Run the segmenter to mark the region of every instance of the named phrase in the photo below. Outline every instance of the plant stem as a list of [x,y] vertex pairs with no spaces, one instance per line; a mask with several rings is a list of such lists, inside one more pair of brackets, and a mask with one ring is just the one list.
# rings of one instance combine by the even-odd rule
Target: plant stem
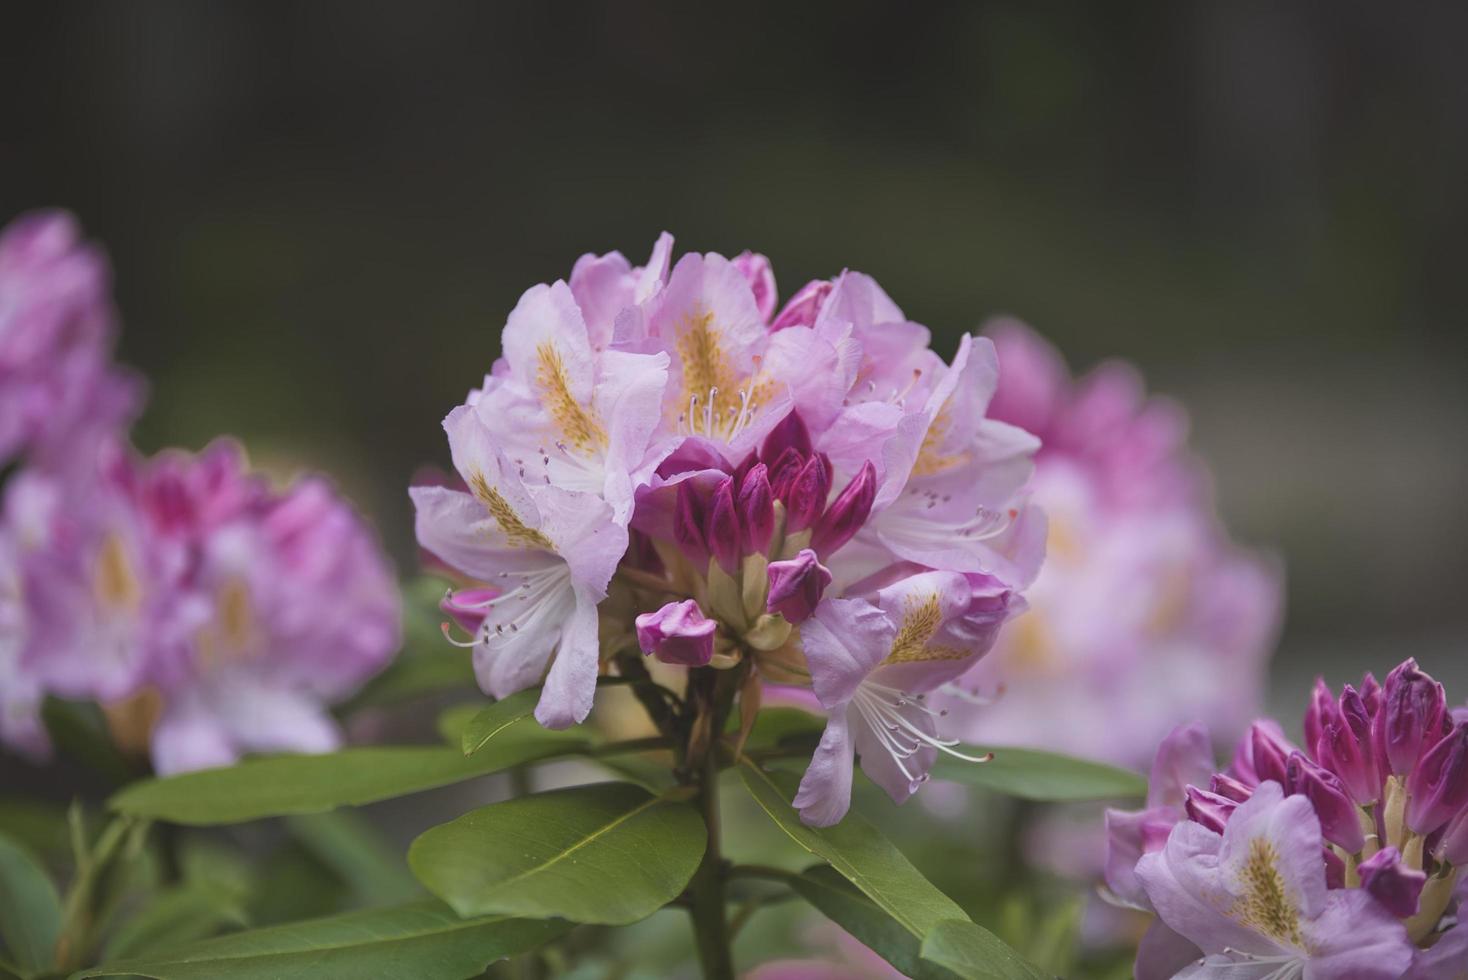
[[699,791],[698,800],[708,831],[708,844],[702,861],[689,886],[690,912],[703,976],[708,980],[733,980],[734,974],[730,954],[730,937],[725,912],[725,868],[720,849],[717,752],[707,752],[696,777]]

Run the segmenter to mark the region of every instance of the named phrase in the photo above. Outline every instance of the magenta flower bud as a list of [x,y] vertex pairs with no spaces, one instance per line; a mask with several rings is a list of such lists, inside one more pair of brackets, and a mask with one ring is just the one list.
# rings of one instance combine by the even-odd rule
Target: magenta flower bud
[[491,588],[468,588],[449,592],[439,603],[440,610],[451,617],[469,634],[476,635],[488,613],[493,600],[499,596],[499,590]]
[[801,550],[794,559],[773,562],[768,565],[769,591],[767,601],[767,612],[780,614],[792,624],[798,624],[809,618],[832,579],[831,573],[820,563],[814,550],[807,548]]
[[794,447],[786,447],[774,462],[769,464],[769,478],[773,497],[782,502],[787,501],[793,482],[800,473],[806,459]]
[[796,533],[810,527],[824,510],[830,486],[830,476],[826,464],[818,457],[810,457],[793,481],[785,500],[787,511],[786,533]]
[[1381,687],[1372,673],[1368,671],[1363,676],[1363,680],[1360,692],[1360,696],[1369,716],[1374,716],[1379,711],[1381,703]]
[[796,293],[770,325],[771,332],[794,326],[808,326],[813,325],[822,307],[833,288],[833,283],[828,280],[816,280],[809,283]]
[[1288,793],[1303,795],[1310,801],[1321,823],[1322,833],[1326,840],[1339,845],[1349,853],[1357,853],[1364,845],[1365,841],[1357,811],[1340,779],[1334,774],[1307,759],[1302,753],[1293,752],[1287,761],[1286,788]]
[[813,453],[813,445],[807,428],[798,411],[793,410],[772,428],[761,445],[760,458],[765,461],[781,459],[787,449],[794,449],[801,459]]
[[1405,775],[1411,772],[1421,753],[1445,733],[1445,694],[1441,685],[1417,667],[1415,659],[1410,658],[1390,673],[1383,688],[1381,708],[1373,720],[1373,734],[1378,761],[1382,766],[1383,774]]
[[1288,756],[1294,749],[1283,737],[1272,723],[1254,722],[1245,738],[1252,772],[1257,782],[1272,780],[1280,783],[1288,791],[1286,780],[1286,768]]
[[1325,868],[1326,885],[1328,889],[1339,889],[1345,887],[1345,863],[1335,850],[1329,847],[1322,847],[1322,857]]
[[1342,693],[1336,721],[1326,725],[1315,746],[1315,758],[1325,767],[1338,775],[1355,801],[1365,806],[1381,799],[1383,781],[1380,775],[1371,736],[1371,720],[1360,695],[1347,684]]
[[1303,727],[1305,738],[1304,745],[1307,750],[1313,752],[1326,726],[1336,720],[1337,709],[1335,698],[1322,677],[1317,677],[1312,691],[1311,702],[1306,712],[1303,722]]
[[1400,852],[1389,845],[1361,863],[1358,868],[1362,887],[1396,917],[1405,919],[1417,913],[1420,895],[1426,881],[1426,874],[1422,871],[1410,868],[1402,864]]
[[738,510],[743,536],[742,543],[744,551],[749,554],[766,552],[774,531],[774,499],[765,464],[759,462],[745,474],[741,483],[738,496]]
[[1464,809],[1446,826],[1434,853],[1438,860],[1448,862],[1456,866],[1468,864],[1468,809]]
[[1427,835],[1442,827],[1468,807],[1468,722],[1461,722],[1424,752],[1406,781],[1408,798],[1406,820],[1408,827],[1418,834]]
[[850,540],[865,522],[870,514],[875,497],[877,480],[873,464],[867,460],[856,477],[851,480],[821,518],[813,533],[811,545],[818,553],[829,556]]
[[701,568],[707,564],[709,557],[709,546],[703,528],[703,506],[689,479],[678,485],[673,527],[673,537],[682,552],[695,567]]
[[1215,794],[1238,803],[1246,802],[1253,795],[1253,789],[1236,779],[1221,773],[1216,773],[1210,779],[1210,790]]
[[709,550],[722,568],[731,575],[737,572],[742,555],[741,542],[742,537],[739,519],[734,499],[732,478],[725,478],[717,487],[714,494],[707,526],[706,538]]
[[1207,828],[1221,834],[1229,817],[1238,806],[1236,802],[1189,784],[1185,790],[1184,808],[1189,818]]
[[690,599],[679,602],[670,602],[655,612],[639,614],[634,621],[639,646],[645,654],[652,655],[664,663],[693,667],[707,665],[713,656],[713,638],[718,624],[704,617],[697,603]]
[[743,275],[750,285],[761,319],[767,322],[775,311],[777,300],[776,285],[770,262],[766,256],[755,252],[745,251],[733,258],[730,263]]

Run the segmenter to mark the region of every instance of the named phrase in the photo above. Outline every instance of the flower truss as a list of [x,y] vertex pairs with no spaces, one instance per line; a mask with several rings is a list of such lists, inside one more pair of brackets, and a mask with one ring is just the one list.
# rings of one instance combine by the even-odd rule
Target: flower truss
[[626,671],[636,651],[683,668],[735,672],[747,714],[757,707],[764,685],[806,689],[827,715],[826,729],[795,801],[807,823],[831,825],[847,811],[854,760],[896,800],[906,799],[922,783],[938,751],[953,751],[926,696],[959,676],[988,651],[1001,624],[1024,608],[1020,592],[1036,577],[1044,549],[1044,518],[1023,493],[1039,442],[1025,431],[985,415],[1000,373],[992,342],[965,336],[950,364],[930,350],[928,329],[908,320],[871,278],[852,272],[806,285],[779,309],[770,265],[761,255],[686,254],[673,264],[671,237],[663,235],[645,266],[635,268],[619,254],[582,257],[566,280],[529,289],[507,319],[501,359],[444,423],[462,487],[414,487],[419,544],[470,582],[445,600],[445,608],[466,631],[480,685],[495,698],[543,684],[535,717],[551,728],[585,720],[601,674]]
[[969,692],[998,696],[984,710],[962,712],[964,739],[985,744],[1041,747],[1130,766],[1144,766],[1157,742],[1177,724],[1198,719],[1224,739],[1240,733],[1256,711],[1278,621],[1282,588],[1275,562],[1233,547],[1216,520],[1203,466],[1186,451],[1186,422],[1178,405],[1146,396],[1134,369],[1112,362],[1073,382],[1059,354],[1026,327],[1005,320],[990,327],[1002,368],[989,416],[1018,426],[1040,437],[1032,495],[1050,519],[1045,567],[1026,595],[1030,610],[960,682]]
[[1137,977],[1262,978],[1456,980],[1468,966],[1468,929],[1460,921],[1468,892],[1460,867],[1468,860],[1468,723],[1447,709],[1443,688],[1409,659],[1391,672],[1382,686],[1368,673],[1359,688],[1346,685],[1338,697],[1318,681],[1304,724],[1304,747],[1293,746],[1274,723],[1258,721],[1241,741],[1227,770],[1215,773],[1206,731],[1197,724],[1175,730],[1158,749],[1145,811],[1108,813],[1108,885],[1121,901],[1156,911],[1158,918],[1141,945]]

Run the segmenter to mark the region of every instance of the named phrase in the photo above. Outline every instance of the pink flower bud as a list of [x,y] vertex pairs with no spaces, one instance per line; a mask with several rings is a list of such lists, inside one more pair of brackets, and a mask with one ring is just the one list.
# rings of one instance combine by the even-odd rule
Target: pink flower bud
[[762,320],[768,322],[776,307],[777,301],[776,285],[770,262],[766,256],[746,250],[731,260],[731,264],[742,274],[749,283]]
[[1468,864],[1468,809],[1464,809],[1445,827],[1440,841],[1434,853],[1439,860],[1446,861],[1456,866]]
[[1395,847],[1386,847],[1361,863],[1358,869],[1361,877],[1362,887],[1397,918],[1408,918],[1416,913],[1420,895],[1426,881],[1425,872],[1402,865],[1400,852]]
[[714,494],[707,526],[706,538],[709,550],[724,570],[732,575],[737,572],[741,557],[741,529],[734,499],[732,478],[725,478],[717,487]]
[[713,654],[713,638],[718,624],[704,617],[694,599],[670,602],[655,612],[637,615],[634,622],[639,645],[643,652],[655,656],[664,663],[686,666],[703,666],[709,663]]
[[691,480],[686,480],[678,485],[673,527],[673,537],[682,552],[694,566],[701,569],[709,560],[709,550],[703,527],[703,506],[694,489]]
[[1335,698],[1322,677],[1317,677],[1312,693],[1311,702],[1302,721],[1305,738],[1305,747],[1312,752],[1325,727],[1336,720],[1337,708]]
[[1406,786],[1408,797],[1406,820],[1409,828],[1419,834],[1430,834],[1446,824],[1468,807],[1468,723],[1459,723],[1446,735],[1425,751],[1407,779]]
[[873,464],[867,460],[856,477],[852,479],[821,518],[812,535],[812,547],[820,554],[829,556],[850,540],[865,522],[870,514],[876,492],[876,476]]
[[1189,819],[1217,833],[1222,833],[1228,818],[1239,804],[1226,798],[1190,785],[1185,790],[1186,797],[1184,807]]
[[1267,780],[1273,780],[1284,786],[1286,761],[1294,748],[1284,737],[1278,725],[1271,721],[1256,721],[1242,739],[1234,760],[1235,775],[1243,782],[1256,785]]
[[774,500],[766,466],[759,462],[743,476],[738,495],[738,508],[743,537],[743,548],[746,554],[762,553],[768,548],[774,531]]
[[451,617],[467,632],[472,635],[477,634],[489,610],[490,603],[500,594],[499,590],[491,588],[470,588],[449,592],[439,603],[440,610]]
[[794,449],[802,458],[811,454],[813,450],[811,439],[807,428],[798,411],[793,410],[772,428],[761,445],[760,458],[766,461],[781,459],[787,449]]
[[834,285],[828,280],[815,280],[800,289],[789,301],[770,326],[771,332],[794,326],[808,326],[813,325]]
[[808,459],[793,481],[784,501],[787,509],[787,533],[796,533],[810,527],[823,511],[830,488],[830,475],[826,464],[817,456]]
[[1381,709],[1374,718],[1373,734],[1378,760],[1385,774],[1405,775],[1412,770],[1422,752],[1445,734],[1445,694],[1441,685],[1417,667],[1415,659],[1410,658],[1389,673],[1383,689]]
[[792,624],[797,624],[809,618],[832,579],[831,573],[819,562],[815,550],[802,549],[794,559],[772,562],[768,567],[769,588],[766,611],[779,614]]
[[1210,790],[1215,794],[1238,803],[1246,802],[1252,795],[1253,789],[1241,782],[1223,773],[1216,773],[1210,779]]
[[1371,720],[1361,696],[1347,684],[1341,696],[1337,720],[1326,724],[1315,745],[1315,757],[1325,767],[1338,775],[1355,801],[1366,806],[1381,798],[1383,782],[1378,767],[1371,736]]
[[1312,762],[1299,752],[1293,752],[1286,763],[1286,789],[1288,793],[1302,795],[1309,799],[1320,821],[1323,835],[1325,839],[1340,846],[1349,853],[1357,853],[1364,845],[1365,841],[1357,811],[1340,779],[1333,773]]

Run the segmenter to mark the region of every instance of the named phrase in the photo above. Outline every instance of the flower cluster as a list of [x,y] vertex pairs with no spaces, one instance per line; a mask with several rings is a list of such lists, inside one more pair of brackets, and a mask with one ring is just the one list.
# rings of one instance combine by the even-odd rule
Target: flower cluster
[[581,722],[591,709],[597,678],[640,650],[670,665],[743,671],[742,696],[755,703],[759,683],[793,686],[812,692],[829,721],[796,801],[806,821],[823,825],[839,820],[848,806],[854,757],[896,800],[906,799],[923,780],[938,751],[949,749],[925,696],[962,674],[989,649],[1000,625],[1023,607],[1020,592],[1038,572],[1044,545],[1044,518],[1022,495],[1039,442],[1021,429],[985,416],[1000,370],[992,343],[966,336],[947,365],[929,348],[929,330],[908,320],[871,278],[852,272],[806,285],[781,309],[769,263],[760,255],[687,254],[673,264],[666,234],[642,268],[615,254],[580,258],[568,280],[527,290],[506,321],[501,356],[483,383],[444,422],[462,487],[413,487],[419,544],[471,582],[445,599],[445,609],[466,629],[481,687],[495,697],[543,684],[536,717],[550,728]]
[[983,744],[1036,746],[1130,766],[1144,766],[1158,740],[1180,722],[1202,719],[1221,737],[1231,738],[1245,728],[1259,705],[1263,674],[1273,642],[1282,599],[1276,563],[1233,547],[1216,521],[1203,466],[1186,451],[1186,421],[1177,405],[1145,395],[1135,370],[1112,362],[1073,382],[1059,354],[1027,328],[1008,320],[990,328],[1002,370],[988,414],[1040,437],[1032,497],[1049,517],[1048,553],[1043,571],[1026,594],[1031,609],[960,683],[972,693],[1004,692],[985,711],[964,713],[963,737]]
[[1468,962],[1468,927],[1458,921],[1468,903],[1468,881],[1460,872],[1468,857],[1468,720],[1447,709],[1443,688],[1410,659],[1392,671],[1381,686],[1368,673],[1359,688],[1346,685],[1338,697],[1318,681],[1304,725],[1304,747],[1293,746],[1273,722],[1257,722],[1242,739],[1227,770],[1216,774],[1205,728],[1196,724],[1173,731],[1158,750],[1145,811],[1108,813],[1107,883],[1119,900],[1155,911],[1159,917],[1142,943],[1137,965],[1137,977],[1282,977],[1455,980]]
[[63,469],[88,459],[99,440],[132,418],[142,400],[139,380],[111,363],[110,351],[116,324],[108,296],[109,279],[106,261],[96,248],[81,241],[76,221],[64,213],[42,212],[21,217],[0,233],[0,467],[22,456],[53,469]]
[[[101,267],[93,250],[79,244],[69,217],[24,218],[0,237],[0,342],[50,343],[19,379],[0,374],[0,412],[8,423],[13,403],[35,411],[24,432],[30,456],[5,485],[0,523],[0,742],[39,758],[50,748],[38,711],[46,695],[100,702],[120,746],[150,756],[159,773],[231,763],[244,751],[323,751],[338,745],[340,735],[326,708],[382,667],[399,645],[397,586],[370,530],[322,479],[306,478],[280,493],[246,470],[243,452],[231,442],[216,442],[197,455],[171,451],[145,461],[127,447],[109,387],[120,376],[95,345],[85,355],[63,343],[96,342],[110,321]],[[73,357],[89,366],[99,399],[84,410],[74,397]]]

